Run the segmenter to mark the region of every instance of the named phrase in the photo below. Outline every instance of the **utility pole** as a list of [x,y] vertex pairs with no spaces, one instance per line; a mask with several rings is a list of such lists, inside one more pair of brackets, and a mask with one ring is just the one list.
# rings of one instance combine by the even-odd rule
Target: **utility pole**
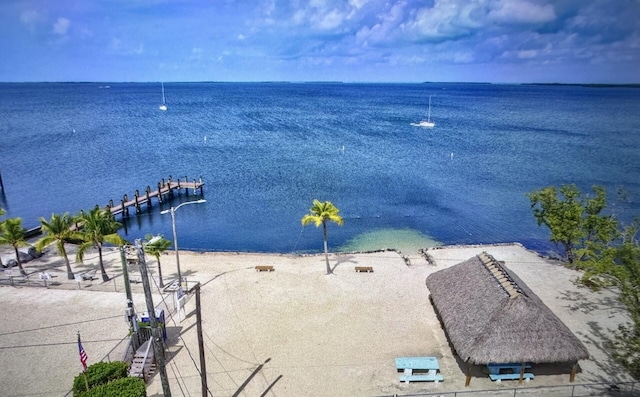
[[141,275],[149,318],[152,336],[152,342],[157,365],[160,375],[164,396],[165,397],[171,397],[171,393],[167,375],[164,354],[164,348],[157,324],[155,312],[155,307],[153,303],[152,295],[147,272],[145,254],[140,239],[136,239],[135,244],[137,252]]
[[138,328],[137,319],[136,317],[132,299],[132,295],[128,272],[127,265],[125,250],[125,246],[124,245],[120,247],[120,252],[122,265],[123,275],[123,279],[127,301],[126,315],[128,320],[130,324],[130,329],[137,333]]
[[200,294],[200,282],[198,282],[194,288],[196,296],[196,311],[197,331],[198,343],[199,347],[200,369],[201,373],[202,397],[207,397],[208,386],[207,385],[206,364],[204,351],[204,347],[202,327],[201,307]]
[[120,247],[120,251],[123,274],[123,278],[127,300],[132,302],[132,294],[131,289],[128,272],[127,266],[127,262],[125,252],[125,247],[124,245]]

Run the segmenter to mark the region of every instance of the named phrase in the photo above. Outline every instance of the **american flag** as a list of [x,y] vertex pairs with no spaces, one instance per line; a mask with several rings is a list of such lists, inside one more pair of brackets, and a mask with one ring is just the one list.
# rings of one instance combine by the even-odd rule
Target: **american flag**
[[79,355],[80,361],[83,367],[83,372],[86,372],[87,368],[87,361],[88,357],[85,351],[82,346],[80,338],[80,334],[78,332],[78,341]]

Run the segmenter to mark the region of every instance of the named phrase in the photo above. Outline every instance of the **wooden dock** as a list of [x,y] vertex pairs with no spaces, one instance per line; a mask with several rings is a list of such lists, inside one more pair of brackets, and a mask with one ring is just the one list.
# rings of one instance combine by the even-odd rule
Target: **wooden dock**
[[183,190],[188,197],[191,191],[195,195],[199,191],[202,196],[204,183],[201,177],[197,180],[189,181],[185,175],[184,180],[173,180],[171,175],[167,181],[163,180],[157,184],[157,189],[152,191],[149,185],[142,194],[136,189],[133,199],[129,199],[127,194],[124,195],[119,204],[115,204],[112,199],[106,207],[113,215],[122,215],[123,219],[129,217],[130,208],[134,208],[136,213],[140,213],[143,205],[148,209],[152,207],[153,199],[157,199],[159,203],[163,203],[168,198],[174,197],[176,193],[181,196]]
[[[144,205],[149,210],[152,206],[154,198],[160,203],[172,198],[176,195],[181,195],[183,191],[188,196],[191,194],[198,194],[203,195],[203,191],[204,183],[201,176],[198,180],[193,179],[190,182],[186,176],[183,180],[173,180],[171,176],[167,180],[163,179],[157,185],[157,189],[152,191],[148,185],[143,194],[136,190],[132,199],[129,199],[127,194],[124,195],[119,204],[115,204],[112,199],[104,208],[108,210],[114,215],[121,215],[123,219],[129,217],[131,208],[135,209],[135,213],[139,215]],[[25,238],[32,238],[42,234],[41,225],[25,231]],[[74,231],[80,229],[82,225],[77,223],[71,227]]]

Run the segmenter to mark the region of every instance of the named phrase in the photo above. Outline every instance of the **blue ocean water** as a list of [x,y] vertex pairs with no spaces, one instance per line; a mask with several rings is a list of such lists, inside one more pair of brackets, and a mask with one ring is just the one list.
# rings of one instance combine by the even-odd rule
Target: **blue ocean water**
[[[345,226],[329,225],[330,250],[356,250],[422,246],[435,242],[447,244],[518,242],[540,251],[551,249],[546,229],[536,226],[526,193],[545,186],[575,183],[586,192],[595,184],[606,186],[611,196],[611,208],[624,219],[640,213],[640,89],[608,87],[456,84],[170,83],[164,83],[168,110],[160,112],[161,84],[104,83],[0,84],[0,170],[5,188],[0,203],[10,217],[21,217],[26,228],[39,225],[38,217],[63,212],[77,213],[91,208],[156,185],[163,178],[204,178],[206,204],[182,206],[176,213],[179,248],[197,250],[283,252],[322,251],[322,230],[299,224],[315,198],[332,201],[341,211]],[[130,240],[152,233],[172,237],[170,215],[160,215],[161,210],[195,198],[182,196],[125,220],[121,234]],[[429,95],[432,99],[431,118],[437,125],[431,130],[409,125],[426,116]],[[628,190],[630,202],[614,203],[617,188]]]

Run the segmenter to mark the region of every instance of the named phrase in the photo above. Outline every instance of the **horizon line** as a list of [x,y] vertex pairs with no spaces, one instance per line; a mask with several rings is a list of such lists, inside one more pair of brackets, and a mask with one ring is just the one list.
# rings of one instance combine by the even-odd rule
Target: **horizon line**
[[46,81],[37,81],[0,81],[0,84],[155,84],[159,83],[182,84],[200,84],[204,83],[211,84],[320,84],[355,84],[405,84],[409,85],[428,84],[467,84],[490,85],[542,85],[575,86],[610,87],[617,86],[640,87],[640,83],[626,82],[628,83],[617,83],[561,82],[493,82],[471,81],[424,81],[420,82],[378,81],[367,81],[311,80],[275,80],[253,81],[222,81],[210,80],[188,81],[167,81],[161,80],[155,81],[151,80],[147,81]]

